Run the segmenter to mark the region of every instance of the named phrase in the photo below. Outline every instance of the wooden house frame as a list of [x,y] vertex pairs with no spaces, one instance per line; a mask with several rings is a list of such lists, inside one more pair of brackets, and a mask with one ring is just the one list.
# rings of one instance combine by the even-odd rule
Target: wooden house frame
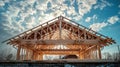
[[69,19],[62,16],[59,16],[55,18],[38,26],[33,28],[18,35],[3,42],[7,42],[7,44],[14,45],[12,46],[17,47],[17,53],[16,60],[43,60],[43,55],[47,54],[52,55],[74,55],[78,56],[79,59],[101,59],[101,48],[102,48],[111,44],[115,43],[115,41],[110,38],[92,30],[73,21]]

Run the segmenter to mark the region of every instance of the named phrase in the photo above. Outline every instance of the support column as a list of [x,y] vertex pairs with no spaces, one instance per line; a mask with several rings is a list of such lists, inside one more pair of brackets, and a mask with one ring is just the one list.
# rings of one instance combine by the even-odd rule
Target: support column
[[84,30],[84,39],[86,39],[86,32]]
[[23,55],[22,57],[23,52],[23,48],[21,48],[20,53],[20,60],[23,60]]
[[43,60],[43,54],[40,54],[39,56],[39,60]]
[[39,60],[39,54],[37,52],[36,55],[35,59],[38,60]]
[[62,27],[61,24],[62,26],[62,21],[61,20],[63,19],[61,15],[58,19],[60,20],[59,27],[59,39],[61,39],[62,31]]
[[96,54],[96,59],[98,59],[98,54],[97,49],[97,45],[96,45],[95,56]]
[[32,60],[38,60],[38,53],[37,53],[33,51]]
[[81,54],[83,55],[83,59],[85,59],[85,53]]
[[81,51],[79,51],[79,55],[78,53],[79,59],[83,59],[83,54],[82,56]]
[[35,52],[33,50],[32,56],[32,60],[35,60]]
[[17,51],[17,56],[16,60],[20,60],[20,54],[21,46],[19,44]]
[[23,50],[23,60],[25,60],[25,47]]
[[81,59],[80,55],[81,57],[80,52],[79,50],[78,58]]
[[26,49],[26,56],[25,60],[28,60],[28,49]]
[[28,52],[28,60],[33,60],[33,51],[29,49]]
[[101,53],[100,46],[97,46],[98,50],[98,54],[100,60],[101,58]]

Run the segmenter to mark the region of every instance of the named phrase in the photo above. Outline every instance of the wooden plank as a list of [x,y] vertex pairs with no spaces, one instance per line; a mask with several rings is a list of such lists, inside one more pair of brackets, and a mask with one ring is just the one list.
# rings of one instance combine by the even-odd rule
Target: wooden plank
[[98,54],[100,60],[101,58],[101,51],[99,46],[97,46],[98,50]]
[[94,45],[99,44],[99,40],[97,39],[93,39],[89,40],[85,39],[75,40],[67,39],[65,40],[21,40],[22,43],[23,41],[26,45],[29,41],[29,43],[37,42],[38,45],[48,45],[55,44],[53,45],[60,44],[74,44],[85,45],[83,44],[88,45]]
[[79,51],[81,49],[39,49],[42,51]]
[[16,60],[20,60],[20,54],[21,46],[19,44],[17,52],[17,56]]

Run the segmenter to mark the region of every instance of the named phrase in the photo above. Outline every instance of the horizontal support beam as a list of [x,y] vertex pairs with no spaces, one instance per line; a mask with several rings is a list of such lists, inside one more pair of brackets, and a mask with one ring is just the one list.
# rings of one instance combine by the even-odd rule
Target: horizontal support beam
[[37,53],[38,53],[42,54],[40,53],[44,54],[57,55],[66,55],[75,54],[79,54],[79,51],[37,51]]
[[41,51],[79,51],[81,49],[41,49]]
[[94,45],[99,44],[99,40],[98,39],[90,40],[85,39],[81,39],[79,40],[21,40],[21,43],[26,44],[31,44],[35,43],[33,44],[44,45],[53,45],[51,44],[55,45],[59,45],[63,44],[64,45],[70,44],[74,44],[78,45],[76,44],[83,45]]

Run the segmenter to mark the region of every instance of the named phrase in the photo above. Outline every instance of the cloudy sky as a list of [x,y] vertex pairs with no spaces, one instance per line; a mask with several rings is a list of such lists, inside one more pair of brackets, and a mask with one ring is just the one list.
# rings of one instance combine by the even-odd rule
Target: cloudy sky
[[[58,16],[61,15],[70,19],[76,22],[94,30],[98,32],[114,39],[117,43],[107,47],[103,49],[104,52],[109,51],[116,52],[117,50],[117,49],[116,45],[120,45],[120,1],[118,0],[0,0],[0,42],[1,42],[22,32],[32,28],[42,23]],[[6,47],[4,43],[0,43],[0,48],[1,52],[5,50],[5,48],[9,48],[8,45]],[[10,49],[12,49],[11,47]]]

